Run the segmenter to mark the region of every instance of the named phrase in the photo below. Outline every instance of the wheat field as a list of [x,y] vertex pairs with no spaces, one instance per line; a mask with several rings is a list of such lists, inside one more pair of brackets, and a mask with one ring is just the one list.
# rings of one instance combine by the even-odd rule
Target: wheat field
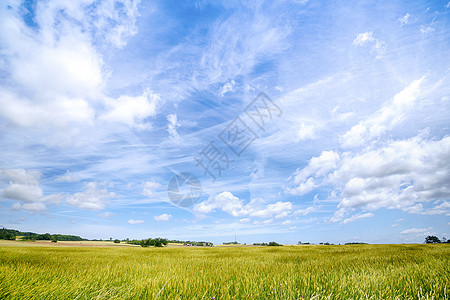
[[129,247],[81,247],[54,245],[24,246],[18,242],[12,242],[6,246],[0,244],[0,299],[448,299],[450,245],[369,245],[323,246],[244,247],[219,247],[207,248],[183,247],[151,248]]

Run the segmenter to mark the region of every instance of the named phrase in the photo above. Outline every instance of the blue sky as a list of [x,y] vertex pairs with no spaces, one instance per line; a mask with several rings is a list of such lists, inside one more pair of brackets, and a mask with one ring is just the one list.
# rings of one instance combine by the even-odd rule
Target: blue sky
[[[423,242],[425,235],[449,236],[450,196],[450,80],[449,76],[450,2],[446,1],[200,1],[6,1],[0,6],[0,226],[28,231],[74,234],[89,238],[142,238],[159,236],[176,239],[205,240],[219,243],[235,240],[249,243],[275,240],[281,243],[295,243],[299,241],[339,243],[361,241],[374,243]],[[191,174],[201,182],[201,195],[189,205],[175,205],[168,196],[168,183],[178,174]],[[190,192],[190,186],[185,184],[178,193]]]

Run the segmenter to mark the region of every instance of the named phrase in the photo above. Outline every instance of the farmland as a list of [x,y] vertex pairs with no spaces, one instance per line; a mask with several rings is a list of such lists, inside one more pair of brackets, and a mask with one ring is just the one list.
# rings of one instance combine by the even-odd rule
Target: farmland
[[358,299],[448,299],[450,269],[449,265],[450,249],[449,245],[368,245],[322,246],[244,247],[177,247],[151,248],[97,245],[77,245],[73,243],[41,244],[3,240],[0,244],[0,299],[7,299],[130,299],[134,298],[165,299]]

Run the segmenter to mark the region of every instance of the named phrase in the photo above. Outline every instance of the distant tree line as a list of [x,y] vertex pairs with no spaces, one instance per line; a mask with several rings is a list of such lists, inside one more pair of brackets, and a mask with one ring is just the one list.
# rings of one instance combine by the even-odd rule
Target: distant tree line
[[22,240],[45,240],[64,241],[79,241],[88,240],[82,238],[78,236],[71,235],[53,234],[46,233],[44,234],[35,234],[21,237]]
[[213,243],[209,242],[204,242],[190,241],[170,240],[163,238],[147,238],[149,239],[135,240],[131,240],[127,239],[123,241],[129,244],[139,245],[143,247],[147,247],[151,246],[156,247],[162,247],[167,245],[170,243],[182,244],[186,246],[209,246],[209,247],[213,246]]
[[16,238],[16,230],[12,230],[3,228],[1,229],[0,230],[0,239],[5,240],[15,240]]
[[252,245],[259,246],[284,246],[281,244],[276,243],[278,242],[272,242],[274,241],[268,243],[262,242],[264,243],[255,243]]
[[11,229],[2,228],[0,231],[0,239],[15,240],[17,236],[21,236],[21,240],[40,240],[63,241],[79,241],[86,240],[78,236],[70,235],[54,234],[44,233],[46,234],[41,234],[30,232],[22,232],[17,230]]
[[211,242],[199,241],[186,241],[181,243],[186,246],[202,246],[211,247],[215,245]]

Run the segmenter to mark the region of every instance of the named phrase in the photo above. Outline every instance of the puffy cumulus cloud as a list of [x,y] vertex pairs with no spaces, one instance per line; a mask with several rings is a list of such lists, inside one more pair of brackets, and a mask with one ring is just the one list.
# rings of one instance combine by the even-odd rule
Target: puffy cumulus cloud
[[123,123],[131,127],[135,127],[139,129],[145,129],[150,127],[150,123],[145,120],[147,118],[155,115],[157,111],[157,106],[160,99],[159,95],[155,94],[150,90],[147,89],[143,94],[135,97],[125,95],[121,96],[117,99],[109,99],[105,100],[107,108],[107,112],[99,117],[102,119],[108,121]]
[[105,188],[103,184],[95,182],[85,183],[85,191],[76,193],[72,195],[69,195],[66,199],[66,203],[70,205],[78,207],[83,209],[96,210],[101,210],[105,208],[105,205],[108,200],[117,196],[114,192],[110,192]]
[[3,197],[11,199],[15,199],[20,200],[26,202],[32,202],[37,200],[35,199],[40,199],[40,196],[41,198],[43,193],[41,187],[32,185],[16,183],[11,183],[7,188],[3,190]]
[[144,222],[144,220],[137,220],[131,219],[127,221],[129,222],[128,223],[132,225],[139,224],[143,224]]
[[144,182],[144,188],[142,194],[150,198],[154,198],[156,195],[155,196],[155,191],[161,188],[162,186],[160,183],[151,181]]
[[217,208],[232,215],[236,217],[239,216],[245,215],[248,213],[243,210],[243,201],[229,192],[224,192],[214,197],[211,197],[207,200],[199,203],[194,206],[194,211],[200,213],[204,213],[206,214],[215,211]]
[[269,204],[264,208],[252,207],[252,203],[251,201],[248,208],[249,212],[250,217],[251,216],[263,218],[269,218],[274,217],[275,219],[279,219],[287,217],[290,213],[292,209],[292,203],[290,202],[283,202],[279,201],[273,204]]
[[59,204],[63,197],[61,194],[54,194],[43,196],[43,190],[40,184],[42,173],[37,170],[11,169],[0,170],[0,183],[2,183],[0,191],[0,199],[19,200],[12,208],[18,210],[26,210],[32,212],[38,212],[43,213],[46,209],[46,204]]
[[428,233],[429,235],[429,231],[433,228],[431,227],[429,228],[412,228],[401,231],[400,234],[408,235],[411,234],[419,234],[423,235]]
[[296,195],[303,195],[308,193],[312,191],[319,186],[318,179],[325,175],[329,171],[335,169],[339,160],[339,154],[331,150],[329,151],[323,151],[320,156],[311,158],[311,159],[306,167],[302,169],[297,169],[293,177],[287,178],[296,186],[292,188],[287,187],[285,190],[286,193]]
[[[292,207],[292,203],[279,201],[275,203],[267,204],[261,199],[253,199],[248,204],[244,204],[244,201],[235,196],[229,192],[223,192],[214,197],[210,197],[208,200],[198,203],[194,207],[194,211],[197,213],[201,213],[205,214],[220,210],[225,212],[235,217],[240,217],[244,216],[248,217],[269,218],[281,219],[286,217],[291,213]],[[240,220],[247,221],[247,217]]]
[[302,121],[299,125],[299,128],[297,132],[297,137],[296,142],[312,139],[316,138],[315,137],[315,126],[311,124],[307,124],[303,122]]
[[424,236],[436,235],[436,233],[433,233],[433,227],[428,227],[430,228],[412,228],[406,229],[400,232],[401,236],[403,239],[411,241],[416,240],[421,240],[423,241]]
[[36,3],[36,28],[28,26],[22,19],[20,15],[20,8],[17,4],[3,3],[11,9],[0,8],[0,36],[4,51],[0,54],[5,66],[3,71],[8,75],[13,84],[0,89],[0,106],[1,116],[13,124],[20,126],[29,126],[41,125],[60,126],[73,122],[83,122],[90,121],[95,114],[85,98],[94,97],[102,84],[102,58],[91,45],[90,38],[77,26],[70,26],[68,18],[64,18],[62,14],[58,13],[59,9],[67,9],[67,13],[74,12],[75,8],[65,7],[64,1],[59,1],[59,5],[54,1]]
[[344,147],[350,147],[362,145],[371,140],[378,137],[392,128],[404,120],[406,114],[413,106],[416,101],[422,94],[422,89],[421,89],[425,76],[419,79],[414,81],[393,97],[392,101],[384,105],[381,109],[371,116],[353,127],[340,138]]
[[392,209],[397,208],[414,213],[423,212],[420,202],[428,202],[434,200],[446,200],[450,198],[450,137],[446,137],[440,140],[425,141],[419,136],[408,140],[395,141],[382,148],[355,155],[345,155],[339,167],[329,177],[331,183],[342,184],[340,208],[357,208],[362,207],[373,210],[383,207]]
[[38,100],[20,96],[0,87],[0,117],[14,125],[24,127],[49,127],[65,129],[71,124],[75,122],[89,125],[93,123],[94,112],[86,100],[78,98],[69,98],[62,95],[52,100],[42,102]]
[[46,207],[44,203],[40,202],[33,202],[31,203],[23,203],[25,204],[17,203],[13,204],[12,209],[17,210],[24,210],[29,211],[35,213],[43,213],[46,211]]
[[441,203],[429,209],[424,209],[423,210],[421,205],[418,205],[420,211],[417,213],[425,215],[430,215],[445,214],[448,216],[450,216],[450,201],[446,200],[445,200]]
[[[79,1],[59,0],[37,1],[31,8],[24,8],[19,2],[9,1],[2,2],[0,10],[0,38],[2,42],[2,51],[0,55],[3,76],[9,79],[0,84],[0,118],[15,126],[28,128],[32,130],[46,128],[48,134],[57,139],[61,139],[60,132],[66,133],[69,128],[77,128],[78,132],[72,132],[71,139],[75,141],[81,130],[87,130],[97,122],[96,116],[100,116],[104,119],[140,128],[146,128],[150,126],[143,120],[155,114],[158,96],[146,90],[142,95],[134,97],[126,95],[118,96],[116,100],[105,96],[104,89],[110,74],[102,58],[101,50],[107,51],[125,46],[128,38],[138,32],[135,23],[138,13],[138,5],[140,1],[125,0],[111,1],[97,1],[87,0]],[[23,15],[25,9],[33,10],[33,20],[27,20]]]
[[[324,186],[330,186],[334,188],[330,197],[339,200],[338,209],[330,221],[333,222],[342,221],[347,213],[357,209],[373,211],[381,208],[398,209],[415,214],[446,214],[450,212],[449,206],[450,192],[450,137],[445,137],[439,140],[426,140],[421,135],[405,140],[391,141],[383,147],[376,149],[370,147],[359,153],[345,152],[339,155],[326,154],[310,160],[309,164],[303,169],[298,171],[291,182],[297,186],[286,190],[297,192],[314,175],[315,187]],[[323,160],[331,163],[321,164],[324,168],[317,168],[315,163],[325,156],[330,156],[334,159]],[[423,203],[432,203],[432,208],[425,208]]]
[[373,33],[371,32],[364,32],[366,33],[361,33],[357,35],[353,42],[353,44],[359,46],[372,45],[372,52],[376,52],[376,58],[379,59],[384,55],[385,51],[386,44],[385,42],[380,40],[373,37]]
[[153,217],[155,218],[153,219],[159,222],[166,222],[170,221],[170,220],[172,217],[172,215],[168,214],[162,214],[158,216]]

